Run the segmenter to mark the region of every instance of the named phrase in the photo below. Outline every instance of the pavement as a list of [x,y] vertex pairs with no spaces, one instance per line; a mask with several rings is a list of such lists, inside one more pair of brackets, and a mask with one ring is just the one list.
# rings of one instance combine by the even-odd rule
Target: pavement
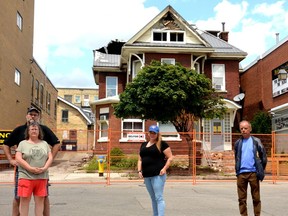
[[[114,183],[110,185],[102,184],[52,184],[49,189],[49,196],[51,208],[51,216],[91,216],[95,215],[112,216],[143,216],[152,215],[151,201],[148,194],[142,182],[137,182],[134,181],[130,182]],[[166,216],[235,216],[239,215],[236,187],[236,182],[231,182],[220,181],[216,182],[199,182],[195,185],[183,182],[167,182],[165,186],[164,197],[166,205]],[[272,184],[264,181],[261,185],[262,209],[261,216],[283,216],[287,215],[287,198],[288,182],[280,182],[276,184]],[[0,189],[1,193],[0,200],[1,216],[9,216],[12,208],[13,188],[13,184],[0,184]],[[248,203],[249,215],[253,215],[252,203],[250,193],[248,199]],[[33,215],[34,202],[32,198],[30,206],[30,215]]]
[[[51,208],[51,216],[88,216],[92,215],[115,216],[137,216],[152,215],[151,201],[142,180],[131,180],[128,176],[118,173],[111,174],[111,182],[107,182],[107,178],[106,174],[102,177],[97,173],[89,173],[77,172],[80,161],[75,159],[68,158],[64,153],[50,169],[50,179],[49,196]],[[164,197],[166,204],[166,216],[235,216],[239,215],[237,198],[236,183],[235,179],[217,180],[206,180],[200,179],[194,184],[186,179],[176,181],[168,177],[165,187]],[[264,180],[261,184],[261,189],[262,209],[261,216],[283,216],[288,215],[287,210],[287,201],[288,181],[278,181],[273,185],[271,180]],[[0,171],[0,216],[7,216],[11,215],[12,202],[13,196],[13,170]],[[249,192],[248,199],[248,203],[249,215],[253,215],[253,210],[251,197]],[[34,202],[32,198],[30,206],[30,215],[33,215]],[[79,157],[82,161],[83,155]]]

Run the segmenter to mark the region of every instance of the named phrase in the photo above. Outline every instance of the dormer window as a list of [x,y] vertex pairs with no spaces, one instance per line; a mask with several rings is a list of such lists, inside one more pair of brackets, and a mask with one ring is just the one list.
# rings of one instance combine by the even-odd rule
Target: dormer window
[[166,31],[160,30],[154,30],[153,33],[153,42],[170,42],[183,43],[184,41],[184,33],[183,31],[179,31],[165,30]]
[[153,41],[167,41],[167,32],[153,32]]
[[170,41],[173,42],[184,42],[184,33],[182,32],[171,32],[170,35]]

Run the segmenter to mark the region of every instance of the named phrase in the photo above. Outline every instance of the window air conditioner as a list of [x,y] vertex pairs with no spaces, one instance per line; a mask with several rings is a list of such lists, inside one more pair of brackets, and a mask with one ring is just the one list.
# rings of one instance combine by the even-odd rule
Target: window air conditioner
[[215,85],[215,89],[217,90],[221,90],[221,85]]

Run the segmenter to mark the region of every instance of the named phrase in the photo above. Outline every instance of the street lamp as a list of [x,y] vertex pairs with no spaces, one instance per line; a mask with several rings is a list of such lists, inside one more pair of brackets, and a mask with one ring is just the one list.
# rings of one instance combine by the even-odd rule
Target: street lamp
[[288,75],[285,69],[280,69],[280,70],[278,74],[278,80],[286,80]]

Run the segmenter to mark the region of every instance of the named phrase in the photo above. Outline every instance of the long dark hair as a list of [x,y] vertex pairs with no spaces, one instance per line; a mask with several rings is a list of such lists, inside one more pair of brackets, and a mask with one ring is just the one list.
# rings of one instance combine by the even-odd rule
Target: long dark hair
[[157,133],[156,144],[156,146],[159,151],[160,153],[161,151],[162,137],[160,133]]
[[35,121],[31,122],[30,122],[27,127],[25,131],[25,139],[28,140],[29,138],[29,130],[31,127],[35,127],[36,126],[38,128],[39,132],[38,139],[42,140],[44,135],[43,134],[42,128],[41,127],[39,123]]

